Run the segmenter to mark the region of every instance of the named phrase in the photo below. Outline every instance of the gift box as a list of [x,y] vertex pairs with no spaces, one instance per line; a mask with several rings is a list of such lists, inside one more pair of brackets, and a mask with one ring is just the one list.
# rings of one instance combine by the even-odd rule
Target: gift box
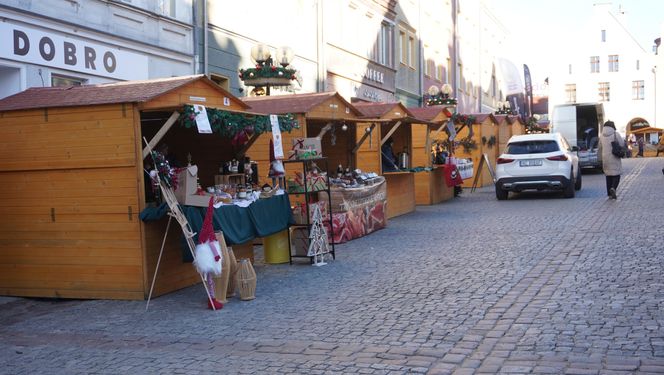
[[198,169],[196,165],[192,165],[180,170],[177,176],[177,187],[174,192],[174,194],[179,203],[183,205],[203,207],[207,207],[210,199],[210,195],[201,195],[197,194],[198,188],[198,183],[197,173]]
[[317,158],[322,157],[322,151],[321,140],[315,137],[313,138],[297,138],[293,139],[293,146],[292,144],[290,159],[306,159]]

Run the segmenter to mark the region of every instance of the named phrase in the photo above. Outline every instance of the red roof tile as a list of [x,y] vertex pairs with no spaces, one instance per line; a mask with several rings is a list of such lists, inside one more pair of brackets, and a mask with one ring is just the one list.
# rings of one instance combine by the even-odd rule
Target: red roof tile
[[145,102],[190,83],[200,79],[208,79],[203,75],[186,76],[137,81],[129,81],[90,85],[59,87],[30,88],[24,91],[0,100],[0,111],[43,108],[78,106],[122,103]]
[[442,112],[446,109],[446,107],[440,106],[430,106],[426,107],[421,107],[407,108],[410,112],[416,119],[424,121],[431,121],[435,118]]
[[375,102],[358,102],[353,104],[362,114],[363,117],[368,118],[378,118],[382,117],[397,107],[401,107],[403,112],[404,117],[414,117],[407,108],[398,102],[389,103]]
[[249,97],[242,97],[241,100],[246,104],[250,106],[250,112],[262,114],[279,114],[296,113],[305,114],[332,97],[337,97],[346,104],[355,115],[359,116],[361,113],[336,92],[323,92],[321,93],[310,93],[287,95],[271,96]]

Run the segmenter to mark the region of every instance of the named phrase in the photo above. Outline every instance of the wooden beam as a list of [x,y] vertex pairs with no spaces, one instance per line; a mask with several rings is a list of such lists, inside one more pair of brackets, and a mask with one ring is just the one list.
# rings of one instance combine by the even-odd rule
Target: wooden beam
[[170,129],[175,122],[176,122],[180,115],[179,111],[174,111],[173,113],[166,122],[149,142],[147,146],[143,148],[142,156],[144,160],[149,154],[151,149],[153,149],[155,145],[159,142]]
[[361,146],[369,136],[370,136],[374,129],[376,125],[375,123],[372,123],[370,127],[370,131],[365,131],[365,133],[357,144],[350,153],[354,154],[358,151]]
[[333,125],[333,124],[331,121],[324,126],[316,137],[318,140],[322,139],[324,135],[332,129]]
[[237,161],[243,160],[243,157],[251,146],[255,143],[258,138],[259,138],[260,134],[254,133],[250,139],[249,137],[249,139],[245,145],[243,145],[241,149],[237,152],[235,157]]
[[385,136],[381,141],[380,145],[382,146],[387,140],[400,126],[402,122],[403,121],[397,121],[396,123]]

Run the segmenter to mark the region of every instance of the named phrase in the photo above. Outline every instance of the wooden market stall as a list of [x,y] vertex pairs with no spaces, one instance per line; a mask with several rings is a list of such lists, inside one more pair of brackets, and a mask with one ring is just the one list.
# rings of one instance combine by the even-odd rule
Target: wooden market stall
[[409,110],[415,118],[421,122],[412,124],[412,130],[413,148],[412,159],[413,165],[430,167],[431,171],[425,171],[415,174],[415,183],[416,205],[429,205],[439,203],[451,199],[454,195],[454,188],[449,186],[445,183],[444,170],[443,166],[432,162],[432,143],[435,141],[443,141],[447,140],[448,136],[444,129],[448,122],[450,113],[446,106],[438,105],[418,108],[409,108]]
[[405,167],[400,165],[398,170],[389,170],[381,161],[382,146],[391,139],[393,143],[393,153],[404,152],[411,156],[413,149],[413,142],[411,124],[418,122],[406,107],[400,103],[389,103],[359,102],[353,104],[368,121],[358,127],[358,135],[372,129],[369,133],[369,141],[362,144],[357,154],[357,166],[362,169],[373,170],[378,167],[387,182],[387,219],[415,211],[416,202],[415,195],[415,175],[409,170],[413,165],[410,159]]
[[489,162],[494,171],[496,161],[498,146],[498,131],[497,120],[493,114],[470,114],[462,116],[472,120],[472,125],[461,128],[456,139],[459,144],[456,148],[456,156],[460,158],[471,158],[474,166],[474,172],[472,178],[464,180],[462,187],[472,187],[478,173],[480,174],[477,185],[477,187],[489,186],[493,184],[493,179],[487,167],[482,165],[480,161],[486,153]]
[[[328,158],[330,172],[336,170],[337,164],[352,168],[354,164],[352,151],[356,141],[355,136],[355,124],[360,114],[355,108],[336,92],[315,93],[275,96],[245,97],[243,101],[250,106],[253,112],[265,114],[288,114],[293,115],[300,128],[282,136],[282,141],[286,158],[290,158],[289,154],[297,138],[316,137],[321,137],[322,156]],[[269,135],[259,137],[252,143],[247,152],[258,162],[260,170],[269,170]],[[346,130],[341,130],[344,125]]]
[[[143,138],[163,138],[181,161],[186,162],[188,153],[198,166],[203,187],[211,183],[221,161],[233,153],[228,140],[216,134],[198,135],[195,129],[181,127],[180,115],[191,103],[222,109],[224,114],[243,114],[249,107],[203,75],[140,81],[68,87],[32,88],[0,101],[0,142],[3,155],[0,165],[3,216],[0,223],[0,295],[80,298],[143,299],[147,297],[168,219],[145,223],[137,217],[146,205],[145,157]],[[192,264],[182,262],[181,229],[175,223],[170,228],[153,295],[159,295],[201,282]]]
[[[367,121],[357,109],[337,93],[333,92],[243,98],[244,102],[250,105],[253,111],[266,114],[292,114],[300,125],[300,131],[283,138],[285,157],[290,159],[286,164],[286,172],[289,177],[302,168],[301,163],[291,161],[298,159],[295,148],[301,146],[303,139],[310,144],[320,145],[320,156],[324,157],[326,161],[319,161],[317,166],[327,172],[330,177],[337,177],[338,168],[345,172],[361,168],[366,172],[379,172],[379,165],[362,163],[364,155],[362,151],[365,144],[371,144],[370,133],[366,129],[372,130],[375,126],[371,124],[359,129],[358,121]],[[331,196],[332,234],[334,243],[340,243],[363,236],[386,226],[387,221],[384,214],[385,198],[385,184],[382,178],[371,179],[371,185],[348,188],[336,186],[331,186]],[[247,150],[260,163],[267,163],[269,139],[261,137]],[[292,202],[297,204],[294,210],[296,222],[306,222],[306,206],[303,195],[292,197]],[[328,208],[325,204],[327,197],[319,197],[318,202],[325,213]],[[296,225],[291,230],[291,239],[298,236]]]

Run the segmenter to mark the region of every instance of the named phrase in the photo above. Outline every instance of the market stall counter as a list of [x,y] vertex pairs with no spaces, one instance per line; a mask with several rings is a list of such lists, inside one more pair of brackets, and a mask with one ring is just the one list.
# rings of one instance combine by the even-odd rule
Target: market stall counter
[[[214,208],[213,227],[215,231],[223,231],[224,238],[227,244],[231,246],[244,244],[256,238],[263,238],[287,229],[289,225],[294,223],[291,212],[288,194],[283,194],[264,199],[259,199],[247,205],[225,204]],[[195,233],[194,242],[198,244],[198,235],[202,226],[206,211],[206,207],[188,206],[184,205],[182,210],[190,226]],[[167,213],[167,207],[165,203],[158,207],[149,207],[142,211],[140,217],[144,221],[161,220]],[[185,242],[183,245],[183,261],[189,262],[193,260]],[[240,258],[246,257],[253,260],[253,254],[235,254]]]

